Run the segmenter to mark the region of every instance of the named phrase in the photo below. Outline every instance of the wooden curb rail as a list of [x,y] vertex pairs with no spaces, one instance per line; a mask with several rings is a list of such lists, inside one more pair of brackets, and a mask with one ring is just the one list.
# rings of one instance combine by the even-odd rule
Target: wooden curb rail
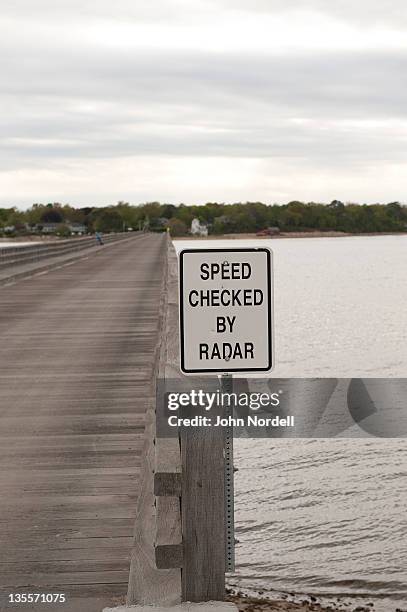
[[[94,236],[85,236],[85,237],[39,243],[25,246],[20,246],[16,242],[16,246],[6,247],[2,247],[0,242],[0,269],[41,260],[60,256],[69,253],[84,250],[97,244]],[[119,233],[115,234],[108,234],[102,238],[106,244],[129,238],[133,234],[127,233]],[[134,232],[134,236],[140,233]]]
[[161,307],[160,325],[162,338],[157,349],[156,368],[150,391],[150,403],[147,409],[145,435],[145,442],[141,472],[140,495],[138,501],[127,598],[128,605],[157,605],[172,606],[181,602],[181,575],[182,553],[181,516],[180,500],[181,492],[181,465],[180,446],[178,438],[164,439],[156,437],[156,423],[155,388],[157,377],[169,376],[170,365],[178,346],[173,337],[178,331],[177,282],[177,260],[171,241],[167,237],[167,264],[164,274]]
[[225,596],[226,547],[225,528],[226,521],[225,508],[224,434],[220,428],[209,428],[204,432],[191,428],[185,428],[177,438],[163,438],[156,437],[156,405],[155,388],[157,379],[182,379],[179,368],[178,281],[178,262],[174,247],[168,237],[167,250],[167,266],[164,274],[160,321],[162,338],[157,349],[157,364],[146,417],[145,444],[144,458],[141,470],[141,492],[138,502],[127,599],[128,605],[141,605],[172,606],[184,601],[196,602],[223,601]]

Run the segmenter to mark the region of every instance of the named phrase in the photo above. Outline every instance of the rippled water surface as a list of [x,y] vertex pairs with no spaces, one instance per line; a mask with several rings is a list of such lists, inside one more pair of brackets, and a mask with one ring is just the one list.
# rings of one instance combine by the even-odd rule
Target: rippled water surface
[[375,604],[375,609],[389,612],[407,601],[407,445],[405,440],[357,439],[331,440],[255,440],[236,440],[236,461],[239,471],[236,476],[236,516],[238,545],[237,550],[237,583],[240,587],[264,591],[274,590],[330,596],[339,595],[354,599],[358,596]]
[[[248,591],[279,591],[325,595],[332,601],[341,594],[352,610],[355,604],[373,602],[379,612],[394,612],[397,607],[407,610],[407,441],[403,439],[350,439],[304,440],[236,440],[236,490],[237,572],[230,582]],[[276,366],[273,377],[407,377],[407,236],[370,237],[270,240],[274,255]],[[233,241],[234,247],[248,242]],[[177,247],[187,245],[179,241]]]

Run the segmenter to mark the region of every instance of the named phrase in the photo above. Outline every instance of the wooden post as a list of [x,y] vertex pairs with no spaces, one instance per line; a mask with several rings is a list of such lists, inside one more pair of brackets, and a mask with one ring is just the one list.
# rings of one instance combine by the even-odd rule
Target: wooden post
[[[182,600],[194,602],[221,601],[225,600],[225,497],[224,446],[224,432],[222,427],[191,428],[182,428],[181,439],[182,489],[181,507],[183,543]],[[216,418],[216,412],[212,412],[211,417]]]

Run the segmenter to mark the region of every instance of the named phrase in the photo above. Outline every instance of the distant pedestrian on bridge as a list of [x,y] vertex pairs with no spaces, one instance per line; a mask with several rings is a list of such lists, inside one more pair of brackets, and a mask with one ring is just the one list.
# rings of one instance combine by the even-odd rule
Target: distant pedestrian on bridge
[[101,234],[98,232],[95,233],[96,240],[98,245],[102,245],[104,244],[102,238]]

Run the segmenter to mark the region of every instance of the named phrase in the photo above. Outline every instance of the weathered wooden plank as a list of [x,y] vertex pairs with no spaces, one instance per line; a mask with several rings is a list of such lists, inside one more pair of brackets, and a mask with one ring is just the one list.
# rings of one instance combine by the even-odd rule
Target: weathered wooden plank
[[181,470],[180,447],[178,438],[156,438],[155,443],[154,487],[154,494],[157,496],[181,496]]
[[[126,593],[137,494],[139,490],[142,436],[147,397],[152,397],[152,372],[156,365],[155,347],[158,340],[158,302],[162,293],[162,277],[164,258],[164,238],[159,236],[151,236],[106,250],[101,249],[97,257],[0,289],[0,334],[4,341],[0,346],[0,490],[0,591],[21,591],[25,586],[64,592],[83,598],[90,594],[101,597]],[[86,609],[78,604],[68,610]]]
[[157,569],[155,556],[154,535],[156,531],[156,515],[155,498],[153,488],[153,471],[155,451],[153,442],[155,426],[155,412],[151,407],[147,414],[146,437],[145,453],[141,472],[140,495],[138,500],[134,539],[131,555],[130,571],[127,598],[127,603],[132,605],[136,604],[143,605],[174,605],[180,602],[181,582],[180,571],[176,569],[167,569],[163,570]]
[[163,472],[161,473],[156,473],[154,476],[154,494],[157,496],[181,496],[182,483],[181,474],[179,473]]
[[[57,574],[71,572],[85,573],[88,572],[119,571],[128,572],[128,557],[123,557],[122,559],[110,558],[106,555],[104,559],[54,559],[43,562],[35,561],[35,573],[50,574]],[[32,571],[32,561],[23,559],[17,561],[0,564],[0,569],[2,576],[7,575],[12,575],[17,572],[21,572],[22,574],[26,574]]]
[[174,496],[176,495],[181,496],[182,483],[181,474],[178,474],[170,472],[162,472],[158,474],[154,474],[154,495],[161,496]]
[[[126,562],[126,568],[128,568],[128,553],[123,556],[123,546],[127,543],[130,549],[131,538],[127,538],[127,541],[120,538],[106,538],[104,546],[97,547],[95,543],[89,540],[85,540],[86,546],[79,548],[68,548],[62,549],[57,547],[58,541],[54,541],[53,545],[50,543],[47,554],[47,563],[54,562],[59,565],[69,561],[83,560],[87,562],[100,561],[117,561]],[[0,560],[0,574],[7,566],[11,567],[14,562],[21,571],[23,562],[30,562],[32,570],[32,564],[35,563],[37,571],[38,567],[38,560],[36,552],[32,548],[25,548],[23,541],[17,551],[13,551],[7,554],[7,558]]]
[[157,568],[161,569],[182,568],[183,553],[181,525],[181,510],[179,497],[158,497],[156,500],[156,525],[155,548],[155,556]]
[[224,463],[224,436],[222,428],[206,428],[204,432],[196,428],[184,428],[181,435],[181,452],[183,472],[182,477],[182,528],[184,556],[182,578],[182,601],[200,602],[209,601],[223,601],[225,597],[225,516]]
[[[160,517],[163,505],[155,494],[180,492],[177,483],[180,473],[179,445],[177,459],[177,445],[172,441],[156,440],[156,421],[155,404],[154,400],[146,415],[146,440],[145,453],[141,469],[140,497],[138,501],[135,533],[131,559],[129,583],[127,598],[128,604],[152,605],[173,605],[181,602],[181,575],[178,562],[175,568],[160,569],[161,564],[168,565],[168,556],[174,558],[174,549],[163,548],[175,543],[171,540],[165,540],[176,532],[173,513],[170,530]],[[157,377],[164,377],[168,350],[167,329],[168,266],[166,272],[162,290],[161,312],[160,323],[162,340],[157,349],[157,365],[155,373]],[[178,527],[180,531],[180,519],[178,515]],[[157,520],[157,504],[159,509]]]
[[156,473],[167,473],[171,472],[179,474],[181,473],[180,446],[178,438],[157,438],[155,441],[155,469]]
[[92,572],[75,572],[57,573],[53,572],[51,573],[31,572],[27,574],[16,572],[2,572],[2,587],[15,587],[16,585],[27,586],[37,586],[43,589],[48,586],[63,585],[98,584],[102,586],[106,584],[115,583],[119,583],[126,584],[128,576],[128,569],[124,570]]
[[169,545],[160,545],[155,547],[155,561],[157,569],[174,569],[181,568],[183,563],[183,544],[171,544]]
[[[223,600],[225,596],[225,500],[224,477],[224,435],[223,430],[208,429],[204,431],[192,428],[182,431],[181,438],[182,492],[181,504],[183,547],[182,600],[197,602],[215,600]],[[169,267],[167,321],[167,336],[168,348],[166,356],[166,368],[165,373],[167,378],[180,378],[179,357],[178,263],[174,247],[169,250]]]

